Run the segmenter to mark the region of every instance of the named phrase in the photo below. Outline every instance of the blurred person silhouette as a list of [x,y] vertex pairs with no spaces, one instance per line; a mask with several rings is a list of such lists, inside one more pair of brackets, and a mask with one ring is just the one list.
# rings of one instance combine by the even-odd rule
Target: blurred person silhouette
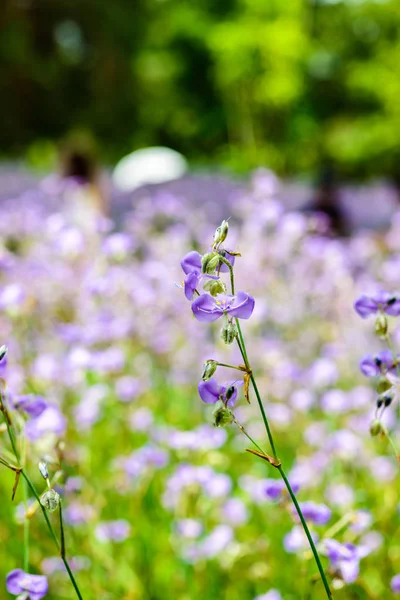
[[68,138],[61,147],[60,154],[60,175],[65,184],[65,198],[66,202],[65,211],[74,223],[84,229],[97,229],[98,224],[102,222],[108,215],[108,202],[107,183],[104,176],[99,170],[94,143],[86,137],[81,136]]
[[331,164],[327,163],[321,167],[318,180],[314,192],[314,196],[312,200],[302,208],[305,213],[319,213],[327,218],[329,226],[328,228],[331,235],[344,236],[349,235],[349,224],[344,211],[341,205],[339,190],[336,179],[334,170]]

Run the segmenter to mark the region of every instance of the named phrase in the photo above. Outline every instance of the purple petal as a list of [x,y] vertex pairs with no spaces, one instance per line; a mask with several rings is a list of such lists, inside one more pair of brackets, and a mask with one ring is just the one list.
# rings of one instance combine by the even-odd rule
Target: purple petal
[[255,302],[253,297],[250,296],[244,292],[238,292],[233,301],[230,307],[226,312],[233,316],[237,318],[248,319],[251,315],[254,309]]
[[359,561],[355,559],[354,560],[344,561],[340,562],[340,569],[342,577],[345,583],[349,584],[354,582],[357,578],[359,573]]
[[399,299],[392,297],[390,303],[386,303],[385,312],[387,314],[391,316],[400,316],[400,299]]
[[214,404],[220,399],[220,395],[223,389],[218,383],[215,378],[211,378],[211,379],[205,382],[201,381],[198,386],[199,395],[204,403],[208,404]]
[[365,295],[363,295],[355,302],[354,307],[356,311],[362,318],[366,318],[370,315],[376,313],[378,309],[378,305],[374,299]]
[[184,292],[186,297],[189,301],[193,301],[194,292],[198,284],[199,278],[199,276],[197,272],[191,272],[186,275],[184,282]]
[[396,594],[400,594],[400,574],[398,574],[393,577],[391,581],[391,588],[392,592]]
[[211,295],[207,294],[201,294],[192,304],[192,310],[195,318],[201,322],[213,322],[223,315],[223,310],[217,306],[215,300]]
[[361,360],[360,365],[360,369],[363,374],[368,377],[371,377],[379,375],[380,371],[380,369],[376,362],[374,357],[371,355],[367,355]]
[[13,594],[19,594],[28,591],[30,600],[40,600],[48,593],[48,586],[47,577],[38,575],[33,575],[26,573],[20,569],[13,570],[7,575],[6,584],[8,591]]
[[45,400],[42,396],[37,396],[33,394],[26,395],[17,397],[14,401],[14,406],[22,410],[27,414],[32,417],[39,417],[45,410],[49,406]]
[[180,264],[185,274],[196,272],[201,272],[201,255],[195,251],[191,251],[183,258]]
[[8,592],[15,595],[20,593],[23,591],[20,586],[19,582],[22,576],[23,578],[25,574],[21,569],[16,569],[10,572],[9,572],[6,578],[6,585]]

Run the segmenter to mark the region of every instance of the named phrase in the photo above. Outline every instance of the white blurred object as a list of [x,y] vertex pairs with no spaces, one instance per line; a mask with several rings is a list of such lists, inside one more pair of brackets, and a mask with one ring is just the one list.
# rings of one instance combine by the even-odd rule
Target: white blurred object
[[117,188],[122,191],[131,191],[143,185],[161,183],[177,179],[183,176],[187,170],[187,161],[181,154],[167,147],[151,147],[133,152],[120,160],[113,172],[113,181]]

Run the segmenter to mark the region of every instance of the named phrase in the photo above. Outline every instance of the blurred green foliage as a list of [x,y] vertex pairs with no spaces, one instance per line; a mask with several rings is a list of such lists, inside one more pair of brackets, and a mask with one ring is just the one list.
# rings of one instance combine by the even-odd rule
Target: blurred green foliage
[[52,154],[48,145],[74,130],[91,132],[99,143],[104,159],[112,162],[133,149],[149,145],[168,145],[182,152],[195,163],[208,165],[211,161],[244,170],[264,163],[283,175],[316,170],[323,161],[331,160],[344,177],[387,175],[398,181],[400,107],[399,40],[400,6],[397,0],[267,0],[199,0],[190,3],[177,0],[117,0],[110,2],[70,0],[3,0],[0,12],[0,100],[4,121],[0,133],[0,152],[7,156],[28,156],[37,165],[39,148],[44,147],[46,160]]

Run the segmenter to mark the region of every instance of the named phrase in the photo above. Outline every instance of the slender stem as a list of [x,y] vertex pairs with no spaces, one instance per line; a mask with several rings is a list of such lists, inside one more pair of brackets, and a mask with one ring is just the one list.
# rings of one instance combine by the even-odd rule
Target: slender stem
[[332,594],[327,581],[322,564],[320,560],[319,555],[304,517],[296,497],[289,482],[283,469],[282,464],[278,467],[277,467],[289,493],[297,512],[310,545],[313,554],[319,570],[321,577],[323,583],[328,597],[330,599],[332,598]]
[[[63,550],[52,525],[47,514],[47,512],[43,505],[41,504],[40,497],[34,485],[27,474],[21,462],[21,458],[17,448],[16,440],[12,426],[5,406],[4,405],[2,395],[0,391],[0,409],[3,414],[7,429],[8,434],[13,451],[18,465],[21,469],[21,473],[27,485],[30,489],[38,502],[51,535],[59,551]],[[64,556],[61,556],[73,586],[78,596],[79,600],[83,600],[77,584],[67,560],[65,556],[65,547],[64,550]]]
[[237,342],[246,366],[249,370],[251,380],[263,420],[274,458],[279,462],[279,466],[275,467],[279,470],[280,475],[284,482],[300,520],[316,562],[324,588],[329,599],[333,597],[317,550],[309,529],[299,504],[284,470],[278,459],[277,452],[272,433],[256,382],[255,378],[252,372],[248,359],[245,344],[241,330],[240,325],[237,320],[239,338]]
[[27,474],[23,468],[21,473],[32,492],[38,502],[52,537],[59,551],[60,549],[60,544],[57,537],[53,527],[50,521],[45,508],[40,501],[40,497],[34,485]]
[[256,448],[262,453],[264,453],[264,451],[262,449],[256,442],[248,433],[246,429],[240,424],[234,416],[233,415],[233,420],[243,434],[248,438],[251,443],[253,443]]
[[60,553],[62,559],[70,578],[79,599],[83,600],[80,591],[70,567],[66,558],[65,537],[63,522],[62,507],[62,502],[60,498],[59,507],[60,531],[61,544]]
[[[29,572],[29,543],[30,525],[30,521],[27,515],[28,511],[28,497],[27,484],[25,479],[22,484],[23,492],[23,500],[25,512],[24,523],[24,559],[23,563],[25,572]],[[26,441],[23,436],[22,459],[24,465],[26,462]]]
[[383,428],[383,432],[387,439],[394,453],[396,459],[400,467],[400,455],[388,431],[386,428]]
[[324,538],[331,538],[335,536],[340,531],[350,523],[354,522],[355,514],[352,510],[346,514],[338,521],[324,533]]
[[243,372],[243,368],[242,370],[241,368],[236,366],[223,363],[218,362],[218,366],[234,369],[238,370],[242,372]]
[[256,397],[263,420],[266,431],[273,455],[275,459],[278,459],[277,452],[268,419],[266,415],[265,411],[258,388],[253,374],[252,374],[250,365],[248,361],[247,354],[243,338],[240,327],[240,324],[238,324],[238,328],[240,343],[238,342],[239,347],[244,361],[246,366],[250,372],[250,377]]

